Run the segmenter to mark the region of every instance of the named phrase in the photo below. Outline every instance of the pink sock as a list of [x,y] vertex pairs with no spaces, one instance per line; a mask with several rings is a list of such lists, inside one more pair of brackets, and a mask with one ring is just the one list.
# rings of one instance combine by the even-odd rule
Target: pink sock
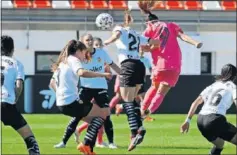
[[146,93],[143,101],[142,104],[141,108],[144,110],[146,110],[149,106],[150,105],[152,100],[156,93],[156,88],[153,86],[151,86]]
[[161,104],[165,96],[166,95],[160,94],[162,93],[157,93],[153,99],[152,100],[150,105],[148,109],[149,109],[151,113],[155,112],[159,107]]
[[97,139],[97,143],[100,144],[103,142],[103,139],[104,127],[101,127],[98,132]]
[[110,102],[109,107],[110,105],[110,109],[114,108],[116,105],[117,104],[119,103],[120,99],[121,98],[117,95],[115,95]]
[[85,122],[82,124],[76,129],[79,134],[88,127],[88,123],[86,122]]

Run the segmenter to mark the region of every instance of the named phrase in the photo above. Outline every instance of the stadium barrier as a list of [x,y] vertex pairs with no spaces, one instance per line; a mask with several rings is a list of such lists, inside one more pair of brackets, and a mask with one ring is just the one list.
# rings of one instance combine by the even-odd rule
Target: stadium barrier
[[[17,106],[19,110],[23,113],[36,113],[51,114],[60,113],[56,105],[55,94],[52,89],[49,88],[49,82],[52,75],[35,75],[33,76],[26,76],[24,87],[24,91],[18,101]],[[192,76],[188,75],[182,75],[179,80],[175,88],[171,89],[167,96],[165,97],[164,101],[161,106],[156,113],[161,114],[186,114],[188,111],[190,106],[195,99],[205,87],[213,82],[214,80],[213,76],[209,75],[196,75]],[[109,88],[108,93],[110,98],[112,98],[114,94],[113,85],[114,87],[115,77],[109,82]],[[231,108],[228,112],[236,115],[236,109],[233,103]],[[147,82],[144,88],[149,88],[151,82],[149,76],[146,76]]]

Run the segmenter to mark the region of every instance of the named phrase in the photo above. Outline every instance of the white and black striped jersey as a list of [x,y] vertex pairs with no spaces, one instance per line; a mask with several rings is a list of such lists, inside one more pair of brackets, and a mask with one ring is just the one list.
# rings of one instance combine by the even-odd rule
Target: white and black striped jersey
[[10,104],[15,104],[16,97],[15,90],[15,86],[16,80],[24,80],[25,77],[24,68],[23,64],[19,61],[11,57],[6,56],[2,56],[1,59],[1,102],[6,102]]
[[129,27],[116,26],[113,31],[114,32],[119,31],[120,33],[120,37],[115,43],[119,53],[118,54],[119,63],[120,63],[127,59],[135,59],[139,60],[139,49],[140,45],[145,45],[149,43],[149,38],[146,37],[137,33],[137,32]]
[[62,106],[71,104],[73,102],[78,99],[78,87],[77,87],[79,79],[78,70],[83,68],[81,61],[77,58],[73,56],[69,56],[66,63],[61,62],[58,67],[57,71],[54,72],[53,79],[55,79],[56,83],[56,105],[58,106]]
[[234,101],[235,103],[236,101],[236,85],[231,81],[224,82],[218,81],[207,87],[202,91],[200,95],[203,99],[204,100],[204,104],[199,114],[205,115],[212,114],[220,114],[225,116],[226,115],[226,111],[230,108]]

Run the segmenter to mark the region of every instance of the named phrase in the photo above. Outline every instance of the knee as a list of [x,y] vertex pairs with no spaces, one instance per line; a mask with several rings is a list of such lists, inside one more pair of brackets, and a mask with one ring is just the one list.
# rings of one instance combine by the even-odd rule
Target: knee
[[109,115],[110,117],[110,109],[108,108],[101,108],[102,114],[101,118],[102,117],[104,119],[106,119]]

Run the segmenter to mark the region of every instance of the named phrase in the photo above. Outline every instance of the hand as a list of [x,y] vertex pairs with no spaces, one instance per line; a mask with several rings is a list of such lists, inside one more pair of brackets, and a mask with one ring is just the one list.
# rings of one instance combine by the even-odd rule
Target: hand
[[196,44],[196,48],[198,48],[198,49],[202,47],[203,45],[204,44],[200,42]]
[[187,133],[189,130],[189,123],[188,122],[184,122],[181,126],[180,128],[180,132],[183,133]]
[[112,78],[112,74],[111,73],[107,73],[107,72],[103,74],[105,78],[110,79]]
[[104,46],[108,46],[110,43],[108,41],[104,41]]

